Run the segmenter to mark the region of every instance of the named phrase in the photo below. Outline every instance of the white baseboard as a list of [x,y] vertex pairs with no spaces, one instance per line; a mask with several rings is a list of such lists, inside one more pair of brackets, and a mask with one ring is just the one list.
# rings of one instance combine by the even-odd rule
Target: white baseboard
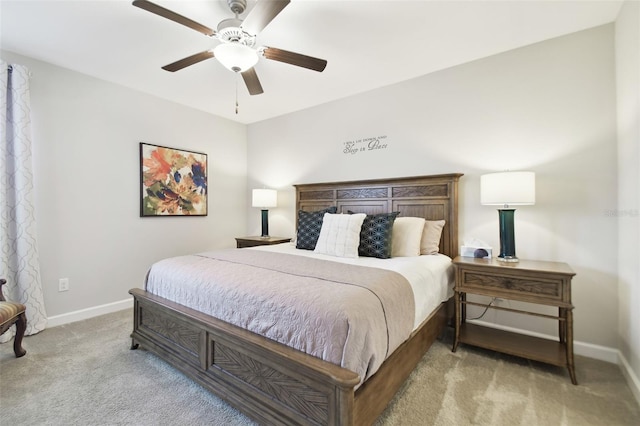
[[48,317],[47,327],[52,327],[66,324],[118,311],[126,309],[132,309],[133,305],[133,297],[120,301],[97,306],[76,311],[50,317]]
[[[621,371],[638,403],[640,404],[640,381],[624,356],[618,349],[578,341],[574,341],[574,354],[580,355],[616,364],[620,367]],[[530,331],[477,320],[470,320],[467,322],[488,327],[551,340],[557,340],[557,337]]]
[[620,351],[619,356],[619,364],[621,367],[622,372],[626,379],[628,384],[638,403],[640,404],[640,380],[631,367],[624,355]]

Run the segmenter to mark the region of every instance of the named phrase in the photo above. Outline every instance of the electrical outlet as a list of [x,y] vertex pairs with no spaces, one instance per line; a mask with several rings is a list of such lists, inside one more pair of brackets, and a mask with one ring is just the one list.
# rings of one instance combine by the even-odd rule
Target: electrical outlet
[[69,279],[67,278],[62,278],[60,279],[59,280],[59,292],[68,291],[69,289]]

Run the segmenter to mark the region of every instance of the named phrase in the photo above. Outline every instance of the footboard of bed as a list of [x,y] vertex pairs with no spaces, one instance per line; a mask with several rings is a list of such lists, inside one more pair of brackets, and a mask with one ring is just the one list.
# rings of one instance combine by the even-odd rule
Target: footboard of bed
[[371,425],[381,413],[432,343],[445,326],[447,315],[446,303],[442,304],[408,340],[385,362],[377,373],[355,391],[359,378],[356,373],[286,346],[215,318],[139,289],[129,291],[134,296],[134,320],[132,336],[132,349],[140,344],[225,401],[261,424],[294,425]]
[[154,353],[219,397],[262,424],[323,425],[353,425],[354,388],[359,382],[358,374],[311,356],[222,321],[138,289],[130,290],[134,298],[134,326],[132,336],[132,347],[142,344],[144,348]]

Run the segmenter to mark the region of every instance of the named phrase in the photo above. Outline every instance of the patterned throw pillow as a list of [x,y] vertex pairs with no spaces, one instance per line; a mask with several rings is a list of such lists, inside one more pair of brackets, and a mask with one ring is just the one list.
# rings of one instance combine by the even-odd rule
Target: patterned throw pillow
[[298,211],[298,225],[296,243],[296,249],[314,250],[322,227],[323,219],[325,213],[331,213],[333,214],[337,212],[337,207],[333,206],[319,211],[309,212],[302,210]]
[[359,256],[368,257],[372,257],[384,259],[390,258],[392,253],[392,233],[394,221],[400,212],[393,212],[387,213],[371,215],[367,215],[361,227],[360,240],[358,251]]

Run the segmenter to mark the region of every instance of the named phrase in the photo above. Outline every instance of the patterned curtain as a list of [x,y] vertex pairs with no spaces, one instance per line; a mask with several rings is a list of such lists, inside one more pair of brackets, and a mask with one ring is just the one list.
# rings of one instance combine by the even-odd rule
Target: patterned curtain
[[[0,248],[1,252],[0,277],[6,278],[7,282],[3,289],[6,299],[26,304],[27,326],[26,335],[34,334],[44,329],[47,321],[43,297],[37,248],[35,216],[34,212],[30,107],[29,72],[26,67],[18,65],[10,65],[0,60]],[[2,341],[8,341],[12,336],[13,332],[8,332],[1,336]]]

